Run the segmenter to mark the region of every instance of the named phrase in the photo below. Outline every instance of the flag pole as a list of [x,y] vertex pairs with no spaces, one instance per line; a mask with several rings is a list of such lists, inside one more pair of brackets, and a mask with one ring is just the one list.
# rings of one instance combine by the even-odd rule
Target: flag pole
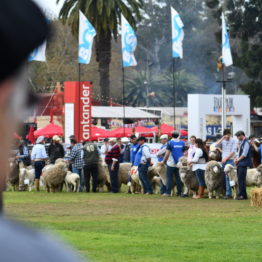
[[124,131],[124,136],[126,136],[125,121],[126,115],[125,100],[125,72],[123,64],[122,66],[122,79],[123,83],[122,94],[122,98],[123,114],[123,119],[122,119]]
[[173,120],[174,129],[176,129],[176,92],[175,77],[175,59],[173,56],[172,61],[172,68],[173,84],[173,108],[174,122]]
[[81,109],[80,105],[81,89],[81,83],[80,85],[81,77],[81,63],[78,63],[78,90],[79,94],[78,109],[78,113],[79,111],[78,116],[78,142],[80,142],[80,113]]
[[222,128],[222,132],[223,134],[223,130],[226,129],[226,87],[225,72],[224,67],[223,65],[222,72],[222,126],[221,124]]

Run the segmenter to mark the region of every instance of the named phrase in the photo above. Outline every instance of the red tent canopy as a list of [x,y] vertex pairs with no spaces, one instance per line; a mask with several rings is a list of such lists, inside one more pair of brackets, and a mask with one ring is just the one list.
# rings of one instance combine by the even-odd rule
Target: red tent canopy
[[188,136],[188,131],[181,129],[180,132],[180,136],[184,136],[184,137]]
[[97,126],[92,126],[92,140],[97,140],[99,138],[106,138],[112,135],[110,134],[111,132],[101,128],[95,127]]
[[151,128],[149,128],[141,126],[137,126],[135,129],[136,133],[139,133],[140,135],[141,136],[152,137],[157,134],[157,131],[156,131]]
[[132,135],[132,128],[125,128],[125,129],[122,127],[118,128],[117,128],[109,132],[110,135],[108,136],[113,137],[128,137]]
[[41,128],[34,132],[34,136],[36,137],[43,136],[49,138],[50,138],[55,135],[62,136],[63,136],[64,132],[63,133],[63,128],[60,126],[59,126],[51,123],[46,126],[42,128]]
[[[175,130],[173,126],[170,126],[166,124],[161,124],[160,131],[161,129],[161,135],[164,134],[168,134],[166,135],[171,136],[172,132]],[[158,128],[157,126],[150,129],[154,130],[156,132],[158,132]]]

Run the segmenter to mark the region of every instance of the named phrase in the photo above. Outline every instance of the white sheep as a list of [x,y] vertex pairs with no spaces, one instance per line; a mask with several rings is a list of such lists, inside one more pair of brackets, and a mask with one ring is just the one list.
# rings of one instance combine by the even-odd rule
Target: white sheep
[[[65,183],[67,190],[67,192],[73,191],[74,192],[79,192],[80,184],[80,178],[79,174],[75,173],[70,172],[72,171],[67,171],[67,173],[65,179]],[[73,190],[72,188],[73,186]]]
[[29,191],[33,191],[32,190],[34,183],[35,175],[35,171],[32,166],[27,166],[29,167],[24,167],[20,168],[19,173],[19,191],[24,191],[28,189]]

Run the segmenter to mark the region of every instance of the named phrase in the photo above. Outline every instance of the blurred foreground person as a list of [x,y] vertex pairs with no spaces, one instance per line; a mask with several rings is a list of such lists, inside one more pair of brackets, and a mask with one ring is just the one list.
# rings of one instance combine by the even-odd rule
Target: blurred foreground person
[[[45,40],[48,33],[48,26],[45,18],[37,6],[32,2],[28,0],[1,0],[0,17],[0,85],[0,142],[1,146],[0,155],[0,206],[1,212],[3,206],[2,197],[2,193],[5,187],[7,176],[9,172],[8,160],[11,144],[13,131],[18,128],[18,124],[23,122],[27,115],[27,108],[31,107],[35,97],[27,90],[27,86],[22,68],[30,53],[41,44]],[[46,261],[53,262],[61,261],[66,262],[80,261],[73,253],[55,241],[44,235],[0,216],[0,229],[1,233],[0,238],[0,253],[1,261],[18,262],[22,261],[33,262],[37,261],[42,262]]]

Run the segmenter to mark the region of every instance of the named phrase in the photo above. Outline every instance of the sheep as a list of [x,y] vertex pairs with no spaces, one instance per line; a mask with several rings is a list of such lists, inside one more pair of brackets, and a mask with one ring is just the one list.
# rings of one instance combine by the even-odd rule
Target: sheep
[[47,192],[50,192],[50,188],[52,192],[61,191],[67,172],[67,166],[65,162],[58,162],[53,165],[49,165],[44,169],[46,170],[43,169],[42,175],[46,186]]
[[[35,175],[35,171],[32,166],[27,166],[29,167],[20,167],[19,174],[19,191],[25,191],[27,190],[32,191],[32,188],[34,184]],[[27,182],[29,183],[25,184],[25,180],[29,181]]]
[[11,159],[10,162],[10,170],[8,179],[8,183],[12,186],[12,190],[15,191],[18,189],[19,185],[19,166],[15,159]]
[[[67,171],[67,173],[65,179],[65,183],[67,190],[67,192],[70,192],[72,190],[74,192],[79,192],[80,184],[80,178],[79,174],[75,173],[70,172],[72,171]],[[73,186],[73,190],[72,188]]]
[[118,180],[119,192],[121,189],[121,185],[123,184],[127,185],[128,183],[129,172],[131,168],[131,163],[120,163],[119,168],[118,176]]
[[212,160],[217,161],[221,161],[222,157],[221,150],[214,145],[216,144],[211,144],[209,148],[209,159]]
[[222,173],[222,168],[219,162],[213,160],[207,163],[205,173],[205,181],[207,188],[209,198],[211,199],[213,195],[213,192],[215,192],[216,198],[219,198],[220,194],[224,196],[225,192],[225,175],[223,171]]
[[189,196],[191,190],[193,193],[193,197],[197,195],[197,192],[199,184],[197,178],[195,174],[196,173],[192,171],[190,167],[186,166],[184,166],[180,165],[179,171],[181,180],[184,185],[184,191],[183,195],[185,196]]
[[[159,189],[161,186],[161,178],[158,176],[154,176],[151,183],[153,190],[153,191],[155,194],[159,193]],[[158,187],[158,191],[157,189]]]
[[224,168],[224,170],[225,174],[229,177],[229,181],[231,181],[232,185],[231,187],[234,189],[235,193],[234,199],[236,199],[236,198],[238,194],[238,181],[236,169],[233,165],[229,164],[226,164]]
[[133,194],[137,193],[141,193],[142,191],[142,187],[141,182],[139,178],[138,168],[137,166],[133,166],[130,170],[129,174],[131,178],[131,182],[128,182],[128,186],[130,190],[131,193]]
[[109,193],[111,189],[110,180],[109,172],[107,164],[106,164],[102,158],[99,159],[98,168],[98,175],[97,179],[98,187],[98,191],[102,191],[104,186],[106,185]]
[[[255,168],[247,169],[246,184],[246,186],[254,186],[261,187],[262,185],[262,164]],[[229,176],[230,181],[235,181],[235,184],[238,185],[237,171],[235,167],[229,164],[227,164],[224,170]]]

